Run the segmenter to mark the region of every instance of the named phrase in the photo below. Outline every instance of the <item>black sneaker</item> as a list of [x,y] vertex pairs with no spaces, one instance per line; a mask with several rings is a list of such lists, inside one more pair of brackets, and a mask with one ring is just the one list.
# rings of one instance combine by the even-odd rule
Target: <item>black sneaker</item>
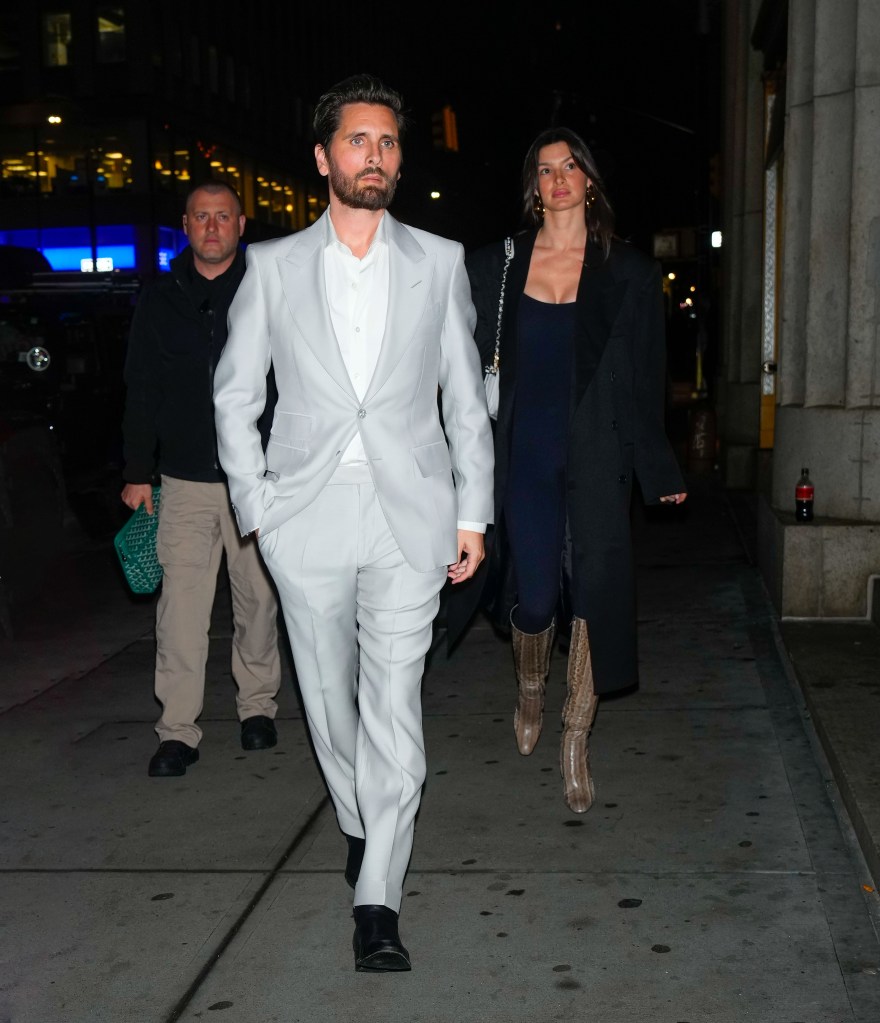
[[178,740],[167,740],[161,742],[158,749],[151,759],[148,768],[148,775],[152,777],[181,776],[185,774],[188,766],[196,762],[199,758],[199,751]]

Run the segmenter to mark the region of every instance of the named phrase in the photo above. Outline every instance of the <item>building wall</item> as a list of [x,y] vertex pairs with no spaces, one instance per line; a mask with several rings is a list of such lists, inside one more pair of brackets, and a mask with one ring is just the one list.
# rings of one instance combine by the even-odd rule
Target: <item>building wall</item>
[[[778,0],[771,6],[787,8],[788,30],[784,64],[785,122],[780,167],[782,189],[778,307],[776,410],[770,483],[762,513],[762,565],[781,614],[846,618],[867,613],[867,578],[880,570],[876,523],[880,522],[880,123],[880,5],[873,1]],[[763,113],[753,98],[765,69],[756,64],[752,34],[756,18],[772,5],[728,5],[727,82],[733,90],[736,129],[727,136],[734,187],[726,198],[733,245],[726,249],[726,301],[741,308],[726,316],[726,371],[720,383],[729,412],[724,427],[734,449],[748,443],[749,400],[736,404],[755,345],[749,312],[763,294],[750,269],[762,263],[762,249],[750,220],[763,217],[763,197],[754,202],[753,184],[764,170],[764,157],[747,144],[755,126],[766,132]],[[808,466],[816,486],[814,524],[794,523],[794,487],[802,466]]]
[[173,0],[134,0],[98,6],[86,0],[38,0],[0,14],[3,43],[0,62],[0,220],[11,244],[36,234],[43,249],[42,232],[58,228],[87,229],[94,243],[95,234],[128,225],[137,238],[137,270],[154,273],[161,246],[157,231],[179,228],[184,196],[192,184],[210,177],[226,181],[240,192],[249,222],[246,237],[254,241],[306,227],[323,209],[325,191],[310,154],[310,109],[290,84],[289,41],[298,38],[298,5],[195,0],[182,4]]
[[771,502],[777,510],[790,510],[793,487],[801,464],[809,466],[816,485],[816,513],[820,516],[860,522],[880,522],[880,377],[878,333],[880,310],[880,46],[880,7],[869,0],[841,4],[828,0],[800,0],[789,5],[788,83],[785,157],[786,175],[784,249],[789,258],[782,284],[785,310],[780,337],[780,387]]

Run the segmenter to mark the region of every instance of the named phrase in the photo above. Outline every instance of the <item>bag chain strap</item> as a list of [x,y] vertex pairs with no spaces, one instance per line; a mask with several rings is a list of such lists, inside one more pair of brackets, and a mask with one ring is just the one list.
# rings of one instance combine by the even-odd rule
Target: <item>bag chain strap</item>
[[505,286],[509,266],[514,253],[514,245],[512,237],[507,237],[505,241],[505,261],[503,269],[500,292],[498,315],[493,361],[491,366],[486,368],[486,372],[498,373],[500,362],[500,339],[502,327],[502,322]]

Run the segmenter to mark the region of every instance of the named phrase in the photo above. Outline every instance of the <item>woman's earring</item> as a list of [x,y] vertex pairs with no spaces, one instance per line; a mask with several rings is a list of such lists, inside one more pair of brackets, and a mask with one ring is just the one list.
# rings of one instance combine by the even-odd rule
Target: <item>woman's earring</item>
[[585,202],[586,201],[587,210],[592,206],[596,199],[596,194],[592,182],[587,186]]
[[545,213],[545,207],[538,193],[535,193],[533,201],[533,209],[535,214],[540,217],[543,217]]

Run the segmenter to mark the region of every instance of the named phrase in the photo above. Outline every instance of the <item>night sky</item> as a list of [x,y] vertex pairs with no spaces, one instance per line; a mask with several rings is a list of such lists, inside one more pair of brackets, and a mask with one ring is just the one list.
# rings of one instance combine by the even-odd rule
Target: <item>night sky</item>
[[[459,239],[469,248],[501,237],[519,226],[521,163],[531,140],[543,127],[565,125],[582,134],[595,153],[616,211],[619,234],[649,250],[654,230],[689,225],[705,226],[714,216],[706,191],[709,155],[718,149],[721,61],[719,0],[623,0],[619,2],[509,3],[452,0],[408,14],[392,7],[368,24],[341,28],[360,40],[354,59],[348,47],[334,48],[332,34],[323,44],[321,88],[357,70],[375,73],[403,93],[412,120],[404,150],[404,172],[393,211],[403,220]],[[460,148],[457,154],[436,153],[432,146],[431,114],[448,102],[456,113]],[[442,199],[433,203],[425,197],[435,187]]]

